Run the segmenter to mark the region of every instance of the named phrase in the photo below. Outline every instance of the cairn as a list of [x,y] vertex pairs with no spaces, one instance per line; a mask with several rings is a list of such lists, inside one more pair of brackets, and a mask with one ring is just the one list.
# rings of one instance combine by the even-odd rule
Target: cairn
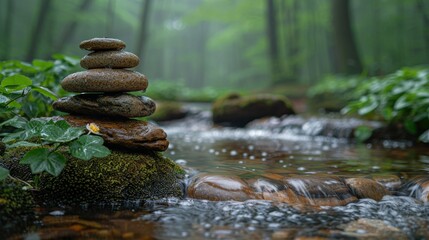
[[145,91],[148,85],[148,80],[143,74],[129,69],[136,67],[139,63],[139,58],[134,54],[123,50],[126,46],[122,40],[108,38],[94,38],[80,42],[80,48],[92,52],[81,58],[80,65],[87,70],[69,75],[62,80],[61,85],[65,91],[80,93],[76,95],[59,99],[52,105],[56,110],[69,113],[64,119],[74,126],[84,126],[90,124],[95,124],[97,133],[104,138],[107,144],[127,149],[141,149],[163,151],[168,148],[167,135],[162,129],[148,122],[131,119],[132,118],[149,116],[154,113],[156,106],[153,100],[144,96],[136,96],[128,93],[138,91]]

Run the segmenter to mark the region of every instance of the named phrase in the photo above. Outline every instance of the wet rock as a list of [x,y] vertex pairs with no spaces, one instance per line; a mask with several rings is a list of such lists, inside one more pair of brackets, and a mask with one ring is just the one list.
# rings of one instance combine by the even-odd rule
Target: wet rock
[[382,220],[362,218],[361,219],[349,223],[344,226],[344,231],[342,234],[347,236],[354,237],[358,239],[395,239],[399,240],[400,239],[408,239],[407,235],[399,230],[398,228],[391,226],[387,224]]
[[121,69],[109,69],[93,69],[85,71],[74,73],[69,75],[62,80],[61,85],[66,91],[75,92],[118,92],[143,91],[147,88],[148,82],[147,78],[142,74],[134,71]]
[[251,121],[260,118],[272,116],[281,117],[279,116],[294,114],[294,111],[289,100],[281,96],[267,95],[259,94],[261,95],[241,96],[237,94],[231,94],[215,101],[212,107],[213,117],[213,122],[217,124],[242,127]]
[[80,64],[83,68],[87,69],[102,68],[131,68],[136,67],[139,63],[139,57],[134,54],[129,52],[123,51],[99,51],[88,54],[81,59]]
[[59,120],[63,119],[73,126],[85,126],[90,123],[95,123],[100,129],[99,134],[105,141],[107,145],[121,148],[132,149],[139,151],[149,150],[160,151],[165,151],[168,147],[168,140],[166,139],[167,135],[162,129],[148,122],[129,119],[123,119],[120,121],[111,120],[107,119],[90,117],[78,116],[68,115],[70,116],[59,117],[55,117],[54,120]]
[[371,179],[363,178],[349,178],[344,181],[347,185],[358,198],[370,198],[379,201],[386,195],[389,195],[390,193],[387,189],[380,184],[375,181]]
[[91,39],[82,41],[80,44],[80,48],[83,49],[90,51],[107,50],[119,50],[124,49],[126,45],[125,44],[124,42],[118,39],[108,38],[93,38]]
[[149,116],[155,111],[156,105],[150,98],[144,97],[139,97],[127,94],[113,94],[108,95],[104,94],[83,94],[79,95],[76,95],[72,97],[65,97],[57,100],[53,105],[54,109],[72,114],[95,115],[103,116],[124,117],[128,118]]
[[150,116],[150,119],[156,121],[168,121],[175,120],[183,118],[188,115],[189,111],[183,108],[182,104],[175,102],[163,102],[165,101],[159,102],[157,100],[157,110],[154,114]]
[[299,197],[300,201],[312,206],[336,206],[345,205],[351,202],[357,201],[357,198],[350,193],[348,188],[339,178],[331,176],[317,175],[312,175],[310,176],[292,176],[284,178],[284,183]]
[[295,236],[298,230],[296,229],[287,229],[283,230],[279,230],[274,232],[273,233],[271,237],[271,238],[275,240],[291,240],[295,239]]
[[403,192],[408,193],[409,196],[413,197],[422,201],[426,203],[429,202],[429,176],[417,176],[410,179],[409,179],[408,183],[402,186]]
[[[184,174],[182,168],[171,160],[154,151],[147,150],[139,153],[113,151],[109,156],[102,158],[95,158],[88,161],[84,161],[74,158],[66,152],[63,153],[67,160],[67,164],[64,169],[58,177],[54,177],[48,174],[40,175],[39,185],[40,189],[37,194],[37,199],[42,203],[58,206],[60,204],[73,205],[87,203],[96,206],[103,206],[100,204],[119,203],[124,203],[136,200],[153,199],[169,197],[183,197],[183,192],[182,181]],[[28,148],[15,148],[6,152],[4,156],[0,158],[0,162],[5,162],[9,165],[13,164],[18,165],[19,160],[28,150]]]
[[249,194],[252,192],[251,188],[243,181],[236,177],[230,176],[210,175],[206,174],[202,174],[194,177],[189,185],[187,189],[188,197],[193,198],[200,199],[204,199],[214,201],[229,201],[227,200],[243,201],[247,200],[251,198]]
[[401,179],[397,176],[393,175],[373,175],[372,178],[374,180],[378,183],[385,187],[387,190],[392,191],[396,191],[401,187],[402,183]]

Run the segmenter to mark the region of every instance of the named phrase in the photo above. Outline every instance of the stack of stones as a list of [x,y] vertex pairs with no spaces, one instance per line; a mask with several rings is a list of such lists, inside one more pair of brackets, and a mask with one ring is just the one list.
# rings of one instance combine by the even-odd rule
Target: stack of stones
[[58,99],[53,105],[54,109],[71,114],[62,118],[74,126],[83,126],[93,123],[99,128],[99,133],[104,139],[108,145],[137,150],[141,149],[163,151],[168,148],[168,143],[166,133],[158,127],[148,122],[131,119],[132,118],[150,116],[156,109],[155,103],[149,98],[143,96],[137,97],[126,92],[145,91],[148,85],[148,80],[142,73],[126,69],[136,67],[139,63],[139,58],[134,54],[123,50],[126,45],[122,40],[108,38],[95,38],[81,42],[80,48],[93,52],[81,58],[80,65],[87,70],[69,75],[62,80],[61,85],[66,91],[80,93],[74,96]]

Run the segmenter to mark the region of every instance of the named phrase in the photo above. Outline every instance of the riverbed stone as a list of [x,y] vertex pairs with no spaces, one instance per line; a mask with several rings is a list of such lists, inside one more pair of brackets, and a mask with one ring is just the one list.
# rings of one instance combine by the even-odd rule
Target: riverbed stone
[[385,195],[389,195],[390,193],[385,187],[375,181],[371,179],[365,178],[347,178],[349,179],[345,179],[345,182],[355,196],[359,198],[368,198],[373,199],[377,201],[380,201]]
[[402,183],[401,178],[395,175],[372,175],[371,178],[386,188],[387,190],[392,191],[396,191],[401,187]]
[[61,117],[53,117],[54,120],[66,120],[71,126],[85,126],[90,123],[96,124],[99,128],[99,135],[105,140],[105,144],[109,146],[138,151],[152,150],[155,151],[165,151],[168,147],[169,143],[167,139],[166,140],[167,134],[161,128],[149,122],[130,119],[123,119],[119,121],[113,119],[85,116],[68,115]]
[[429,176],[423,175],[419,175],[421,176],[416,176],[412,178],[405,184],[402,187],[404,191],[409,193],[409,195],[422,201],[428,204],[429,200]]
[[[128,203],[129,206],[132,201],[170,197],[183,197],[184,191],[183,186],[184,170],[170,159],[163,156],[161,153],[149,150],[138,152],[121,151],[113,150],[111,154],[102,158],[94,158],[89,161],[83,161],[72,156],[68,152],[63,149],[58,150],[67,158],[67,164],[59,176],[55,177],[49,174],[41,174],[39,180],[39,190],[34,192],[38,203],[58,206],[59,204],[74,205],[89,204],[97,206],[105,206],[112,207],[111,203]],[[10,169],[14,169],[19,168],[19,171],[12,171],[12,176],[25,180],[29,180],[25,176],[31,172],[29,166],[19,164],[19,161],[25,153],[32,149],[27,147],[19,147],[8,150],[4,156],[0,156],[0,162]]]
[[289,100],[285,97],[276,95],[260,94],[244,96],[237,94],[230,94],[216,100],[213,104],[212,108],[213,118],[213,122],[220,125],[242,127],[253,120],[265,117],[279,117],[285,115],[290,115],[295,113]]
[[110,69],[107,68],[103,69],[92,69],[85,71],[77,72],[69,75],[62,80],[61,85],[64,90],[72,92],[121,92],[142,91],[146,90],[148,83],[147,78],[142,74],[135,71],[120,69]]
[[293,191],[302,201],[306,201],[309,206],[338,206],[345,205],[349,203],[354,202],[358,200],[355,196],[350,193],[349,189],[343,181],[339,178],[334,176],[322,175],[291,175],[293,176],[288,176],[283,180],[287,187],[293,190]]
[[386,224],[383,220],[363,218],[361,218],[356,221],[351,222],[343,226],[344,232],[342,232],[342,235],[352,237],[359,239],[374,239],[372,240],[379,239],[388,239],[403,240],[408,239],[407,235],[397,228],[393,226]]
[[86,69],[103,68],[131,68],[136,67],[139,63],[139,57],[134,54],[129,52],[123,51],[99,51],[90,53],[82,58],[80,62],[81,67]]
[[233,176],[228,176],[205,174],[199,174],[201,175],[194,176],[189,185],[187,189],[187,193],[189,198],[204,199],[214,201],[229,201],[227,200],[243,201],[247,200],[251,198],[249,194],[252,192],[251,188],[242,180],[240,178]]
[[54,102],[53,105],[54,109],[73,114],[78,114],[98,116],[126,117],[127,118],[142,117],[151,115],[156,110],[156,106],[154,101],[147,97],[141,96],[140,97],[123,93],[125,94],[83,94],[61,98]]
[[107,50],[120,50],[125,48],[126,47],[125,43],[121,40],[112,38],[93,38],[91,39],[85,40],[80,43],[80,48],[83,49],[90,51]]

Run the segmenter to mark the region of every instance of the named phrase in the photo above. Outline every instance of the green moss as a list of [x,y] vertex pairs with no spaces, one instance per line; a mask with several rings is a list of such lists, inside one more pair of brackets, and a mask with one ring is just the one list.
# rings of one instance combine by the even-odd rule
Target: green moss
[[7,226],[12,227],[18,223],[24,222],[33,214],[35,205],[33,199],[31,195],[28,190],[23,190],[23,184],[13,182],[9,180],[0,181],[0,225],[4,227]]
[[182,118],[186,116],[187,112],[183,107],[181,103],[169,101],[163,101],[161,102],[157,102],[157,107],[155,113],[147,118],[151,120],[158,121],[165,121],[178,119]]
[[[97,158],[87,161],[79,160],[65,153],[67,159],[67,165],[61,174],[57,178],[44,173],[40,178],[38,183],[40,199],[46,203],[56,203],[73,204],[86,203],[119,202],[131,200],[153,199],[167,197],[182,197],[183,193],[181,180],[184,174],[183,169],[171,160],[165,157],[160,153],[151,151],[147,151],[143,153],[132,153],[112,151],[112,154],[104,158]],[[25,177],[29,170],[16,164],[25,151],[22,149],[14,149],[7,152],[2,160],[5,165],[13,169],[10,174],[15,174],[20,177]]]

